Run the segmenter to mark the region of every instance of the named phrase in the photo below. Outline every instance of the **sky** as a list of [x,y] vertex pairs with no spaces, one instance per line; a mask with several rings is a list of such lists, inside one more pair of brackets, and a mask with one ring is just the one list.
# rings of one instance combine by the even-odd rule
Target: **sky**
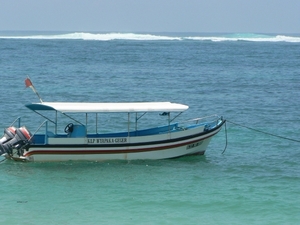
[[217,32],[224,33],[266,33],[289,34],[300,34],[300,0],[0,0],[0,31],[63,31],[86,32],[202,32],[213,33]]

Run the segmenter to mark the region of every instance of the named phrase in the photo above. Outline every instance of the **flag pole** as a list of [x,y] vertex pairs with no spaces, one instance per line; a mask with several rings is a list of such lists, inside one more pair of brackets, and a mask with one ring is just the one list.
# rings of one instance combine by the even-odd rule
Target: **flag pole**
[[37,96],[42,104],[43,102],[39,94],[32,83],[28,75],[27,78],[25,80],[25,84],[26,88],[29,87],[30,87]]

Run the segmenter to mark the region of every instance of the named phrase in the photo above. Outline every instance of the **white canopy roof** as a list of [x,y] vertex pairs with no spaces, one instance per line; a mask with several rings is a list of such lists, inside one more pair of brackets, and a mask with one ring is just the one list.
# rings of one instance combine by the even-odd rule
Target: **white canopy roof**
[[54,110],[59,111],[64,113],[69,112],[75,112],[86,113],[109,112],[181,112],[187,110],[189,106],[181,104],[168,102],[145,102],[123,103],[95,103],[73,102],[44,102],[40,103],[32,103],[25,106],[30,109],[35,111],[42,110]]

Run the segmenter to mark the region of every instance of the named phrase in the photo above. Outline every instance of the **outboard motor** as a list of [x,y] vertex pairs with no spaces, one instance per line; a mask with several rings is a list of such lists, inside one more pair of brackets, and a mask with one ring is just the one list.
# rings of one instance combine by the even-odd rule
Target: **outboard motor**
[[13,149],[15,149],[19,150],[27,144],[28,144],[30,140],[32,135],[31,134],[26,128],[27,127],[20,127],[22,128],[17,128],[16,131],[15,135],[11,140],[7,141],[4,144],[0,143],[0,155],[4,154],[5,153],[12,154]]
[[4,130],[4,134],[2,138],[0,140],[0,144],[3,144],[8,141],[12,139],[12,137],[13,139],[16,133],[16,128],[14,127],[9,127],[5,129]]

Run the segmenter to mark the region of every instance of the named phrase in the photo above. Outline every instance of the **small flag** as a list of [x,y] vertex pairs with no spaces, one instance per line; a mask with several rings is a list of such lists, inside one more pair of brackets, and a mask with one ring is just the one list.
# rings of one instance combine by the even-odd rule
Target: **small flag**
[[43,102],[40,96],[33,85],[29,77],[25,79],[25,84],[26,88],[29,87],[31,88],[38,97],[41,103]]
[[25,81],[26,89],[28,87],[32,87],[33,86],[31,80],[28,78],[26,78]]

